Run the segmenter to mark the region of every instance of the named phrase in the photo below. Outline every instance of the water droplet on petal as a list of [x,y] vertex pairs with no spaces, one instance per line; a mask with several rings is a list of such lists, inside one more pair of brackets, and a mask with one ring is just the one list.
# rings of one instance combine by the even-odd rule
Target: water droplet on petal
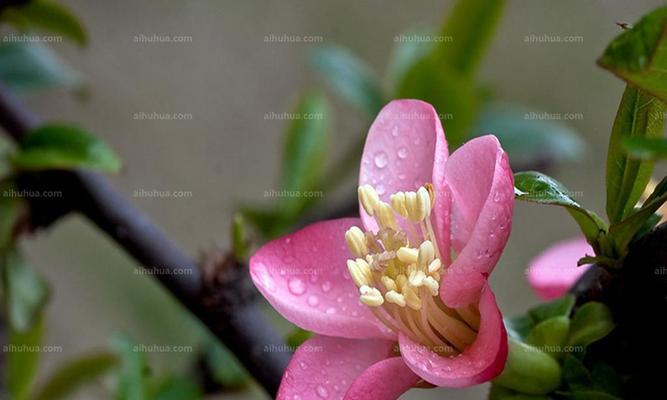
[[291,293],[298,296],[303,294],[306,290],[306,286],[304,282],[299,278],[297,277],[293,277],[295,278],[291,278],[288,282],[288,288]]
[[317,389],[316,387],[316,392],[319,397],[323,398],[327,398],[329,394],[326,388],[325,389],[322,385],[318,385]]
[[384,195],[385,191],[385,189],[384,185],[380,184],[377,184],[375,188],[378,195]]
[[397,154],[399,158],[404,159],[408,156],[408,149],[405,147],[400,147],[398,150]]
[[397,137],[399,134],[399,130],[397,125],[394,125],[391,130],[391,134],[393,137]]
[[326,293],[330,291],[332,287],[332,283],[331,282],[327,280],[328,281],[324,281],[321,286],[322,291]]
[[326,314],[334,314],[336,313],[336,309],[332,307],[330,307],[326,310]]
[[316,295],[312,295],[310,296],[309,296],[307,301],[310,306],[314,307],[318,305],[319,304],[319,300]]
[[384,168],[388,163],[388,159],[387,154],[383,151],[378,151],[374,156],[374,162],[376,167],[380,168]]

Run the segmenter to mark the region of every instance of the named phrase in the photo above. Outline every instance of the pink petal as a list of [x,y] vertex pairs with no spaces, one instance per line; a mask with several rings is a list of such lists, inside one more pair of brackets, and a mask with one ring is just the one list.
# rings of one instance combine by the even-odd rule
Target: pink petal
[[358,377],[345,395],[345,400],[389,400],[396,399],[422,379],[412,372],[407,366],[401,357],[393,357],[378,362],[367,369]]
[[354,381],[370,366],[390,356],[395,345],[394,342],[383,340],[354,340],[321,336],[315,336],[302,344],[297,350],[291,359],[282,380],[276,400],[284,400],[339,399],[343,399],[345,394]]
[[446,182],[452,197],[452,243],[457,255],[444,278],[441,288],[442,299],[449,307],[460,307],[474,302],[482,285],[496,264],[508,239],[511,226],[514,197],[513,177],[506,154],[495,136],[488,135],[470,140],[451,155],[446,165]]
[[529,283],[538,296],[545,300],[549,300],[559,297],[567,292],[571,287],[587,269],[591,265],[584,265],[577,267],[578,260],[588,254],[589,255],[593,254],[593,250],[583,237],[579,237],[559,242],[549,248],[540,254],[529,263],[529,267],[526,272]]
[[490,287],[486,284],[483,288],[480,296],[479,309],[481,317],[480,328],[476,340],[458,356],[452,357],[442,357],[413,341],[403,334],[399,334],[399,342],[402,355],[406,363],[411,370],[428,382],[437,386],[456,387],[464,387],[482,383],[494,378],[503,370],[507,355],[507,336],[501,315]]
[[352,226],[360,226],[360,220],[355,218],[347,218],[315,223],[297,232],[269,242],[257,251],[250,259],[250,274],[255,285],[276,310],[284,317],[293,323],[303,328],[320,334],[350,338],[395,338],[395,334],[381,324],[368,308],[359,302],[359,293],[347,271],[346,260],[353,257],[345,245],[344,233]]
[[[359,184],[369,184],[375,187],[383,201],[388,202],[391,194],[400,191],[413,191],[427,182],[433,183],[436,194],[436,202],[434,214],[440,218],[435,219],[439,231],[444,233],[438,238],[444,248],[448,247],[448,220],[448,203],[442,194],[444,190],[444,165],[448,156],[447,144],[441,122],[434,108],[428,103],[418,100],[393,100],[382,109],[371,126],[366,141],[361,162]],[[372,217],[368,216],[363,208],[359,210],[364,225],[369,230],[376,231],[377,225]]]

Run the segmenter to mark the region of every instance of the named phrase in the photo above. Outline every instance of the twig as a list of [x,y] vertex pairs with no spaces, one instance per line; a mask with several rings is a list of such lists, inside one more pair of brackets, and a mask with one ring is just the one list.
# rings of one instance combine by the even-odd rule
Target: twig
[[[188,309],[204,323],[232,352],[269,394],[276,395],[282,374],[291,355],[286,352],[265,351],[265,349],[285,348],[283,339],[264,318],[254,298],[254,289],[249,285],[238,282],[249,282],[247,266],[231,263],[219,263],[204,276],[197,263],[164,234],[147,216],[114,190],[106,178],[96,173],[77,171],[50,171],[25,175],[19,181],[19,187],[29,187],[33,190],[54,190],[63,194],[59,200],[30,199],[34,225],[47,225],[65,213],[71,211],[80,212],[115,241],[144,268],[151,270],[160,269],[160,273],[153,275]],[[4,87],[0,84],[0,124],[12,138],[18,141],[42,122]],[[220,300],[236,299],[234,304],[223,304]]]

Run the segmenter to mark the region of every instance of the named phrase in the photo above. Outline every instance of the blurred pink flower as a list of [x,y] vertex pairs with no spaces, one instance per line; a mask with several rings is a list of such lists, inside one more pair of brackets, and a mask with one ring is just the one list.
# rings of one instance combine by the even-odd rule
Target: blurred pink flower
[[577,266],[578,260],[587,255],[593,254],[593,250],[583,237],[578,237],[559,242],[550,247],[531,261],[526,272],[529,283],[537,295],[544,300],[550,300],[561,296],[567,292],[571,287],[587,269],[590,265]]
[[508,239],[513,209],[513,178],[506,155],[496,138],[490,135],[473,139],[449,156],[444,132],[437,114],[431,105],[418,100],[396,100],[384,107],[370,128],[363,153],[359,179],[360,217],[320,222],[266,244],[250,259],[250,272],[256,286],[278,312],[291,322],[317,334],[298,348],[285,371],[277,399],[394,399],[414,385],[460,387],[482,383],[495,377],[502,371],[507,355],[507,338],[501,315],[487,280]]

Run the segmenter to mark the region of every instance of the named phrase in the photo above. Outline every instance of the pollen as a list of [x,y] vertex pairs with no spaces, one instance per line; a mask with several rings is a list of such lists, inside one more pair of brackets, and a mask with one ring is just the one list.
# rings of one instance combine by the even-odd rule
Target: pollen
[[449,308],[440,299],[440,280],[448,272],[441,251],[449,253],[450,249],[438,249],[438,241],[431,220],[435,199],[435,192],[431,184],[426,184],[415,191],[397,192],[389,196],[389,203],[382,201],[376,190],[370,185],[360,186],[358,190],[360,204],[368,215],[374,218],[378,226],[377,232],[362,231],[359,227],[351,227],[345,234],[346,243],[354,258],[347,261],[348,271],[359,291],[359,301],[368,307],[379,320],[390,329],[407,335],[416,342],[429,347],[441,355],[449,356],[459,354],[476,339],[478,325],[465,322],[479,319],[478,310],[471,307],[460,309]]

